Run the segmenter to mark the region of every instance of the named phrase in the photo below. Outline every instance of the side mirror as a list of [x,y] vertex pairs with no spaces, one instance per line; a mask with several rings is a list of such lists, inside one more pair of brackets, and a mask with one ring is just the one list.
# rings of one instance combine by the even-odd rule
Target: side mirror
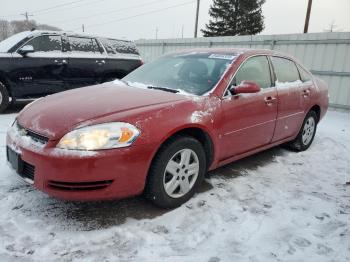
[[230,87],[230,91],[234,94],[251,93],[256,93],[260,91],[261,89],[259,85],[253,81],[249,81],[245,80],[244,81],[243,80],[239,86],[235,86],[231,88]]
[[31,53],[35,52],[34,49],[35,48],[31,45],[26,45],[24,46],[18,50],[18,53],[23,56],[28,55],[26,54]]

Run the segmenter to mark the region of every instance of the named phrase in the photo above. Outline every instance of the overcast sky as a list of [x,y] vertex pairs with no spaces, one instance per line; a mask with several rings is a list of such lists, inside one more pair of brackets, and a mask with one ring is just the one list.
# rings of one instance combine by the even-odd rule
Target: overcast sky
[[[28,11],[37,22],[50,24],[66,30],[81,32],[82,23],[85,25],[86,32],[103,36],[132,39],[147,38],[145,39],[155,38],[157,30],[159,38],[166,38],[181,37],[184,27],[184,37],[193,37],[196,1],[192,0],[82,0],[66,0],[62,1],[52,0],[1,0],[0,18],[10,20],[22,18],[18,14]],[[262,34],[302,33],[307,4],[307,0],[267,0],[263,8],[263,13],[265,17],[265,29]],[[350,31],[350,0],[314,0],[309,29],[310,32],[321,32],[330,27],[333,21],[336,25],[335,30]],[[209,19],[208,10],[213,0],[201,0],[200,15],[200,28],[204,28]],[[72,2],[76,2],[69,5],[61,6]]]

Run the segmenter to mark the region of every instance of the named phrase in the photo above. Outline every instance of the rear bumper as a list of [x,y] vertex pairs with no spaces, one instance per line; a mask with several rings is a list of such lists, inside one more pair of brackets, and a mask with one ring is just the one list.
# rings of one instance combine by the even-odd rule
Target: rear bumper
[[141,194],[143,191],[147,174],[152,157],[153,151],[151,145],[133,146],[128,148],[108,150],[96,152],[86,152],[62,150],[55,147],[56,143],[51,141],[44,146],[39,145],[35,142],[31,142],[9,131],[7,138],[7,147],[18,153],[23,163],[33,169],[34,180],[33,184],[35,188],[57,198],[68,200],[87,201],[118,199]]

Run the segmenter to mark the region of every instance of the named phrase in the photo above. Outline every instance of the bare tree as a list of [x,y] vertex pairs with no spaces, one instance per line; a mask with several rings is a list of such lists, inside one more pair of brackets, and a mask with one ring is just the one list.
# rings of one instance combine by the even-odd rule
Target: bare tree
[[324,32],[338,32],[343,30],[341,28],[340,30],[335,22],[335,20],[332,20],[332,21],[327,29],[324,29]]
[[45,24],[39,24],[34,20],[28,20],[30,21],[24,20],[16,20],[12,21],[0,20],[0,41],[4,40],[5,39],[14,34],[20,33],[20,32],[34,29],[43,30],[57,31],[61,31],[61,29],[57,27],[52,26]]
[[44,30],[57,31],[61,31],[61,29],[57,27],[45,24],[38,24],[36,27],[36,29],[40,30]]
[[0,41],[2,41],[4,39],[8,38],[11,34],[11,30],[9,22],[5,20],[0,20]]
[[36,22],[33,20],[25,21],[27,20],[15,20],[10,22],[12,31],[12,34],[16,34],[23,31],[26,31],[34,29],[36,26]]

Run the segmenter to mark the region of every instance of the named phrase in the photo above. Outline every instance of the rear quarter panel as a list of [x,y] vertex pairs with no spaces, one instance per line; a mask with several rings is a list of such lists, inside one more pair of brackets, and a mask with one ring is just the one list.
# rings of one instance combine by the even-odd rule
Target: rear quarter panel
[[314,83],[316,87],[316,91],[313,95],[313,98],[314,104],[319,105],[321,110],[320,111],[320,119],[322,119],[325,115],[328,109],[329,105],[329,96],[328,87],[327,83],[323,80],[317,77],[314,77]]

